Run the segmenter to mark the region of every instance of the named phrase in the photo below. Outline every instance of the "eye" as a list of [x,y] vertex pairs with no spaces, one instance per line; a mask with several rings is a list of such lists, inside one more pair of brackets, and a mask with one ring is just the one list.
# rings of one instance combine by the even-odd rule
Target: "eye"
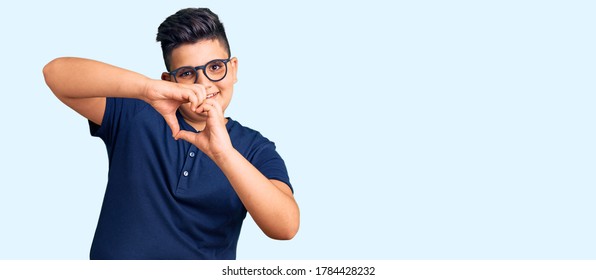
[[185,68],[181,68],[178,70],[176,75],[177,79],[194,79],[195,75],[194,69],[187,67],[183,67]]
[[222,71],[223,70],[225,66],[223,62],[221,61],[212,61],[207,65],[207,69],[208,71],[213,73]]

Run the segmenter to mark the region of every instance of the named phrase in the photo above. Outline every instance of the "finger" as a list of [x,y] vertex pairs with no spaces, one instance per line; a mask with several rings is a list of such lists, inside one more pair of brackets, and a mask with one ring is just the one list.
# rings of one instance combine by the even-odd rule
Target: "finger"
[[175,114],[169,114],[163,116],[167,124],[170,128],[172,132],[172,136],[175,137],[179,133],[180,129],[178,121]]
[[199,92],[198,90],[197,98],[201,101],[198,102],[201,103],[205,102],[206,99],[207,101],[207,90],[205,87],[205,86],[199,84],[195,84],[195,87],[198,88]]
[[195,112],[195,113],[199,114],[207,112],[206,108],[207,104],[205,102],[199,106],[194,110]]
[[209,111],[213,112],[209,115],[218,116],[223,116],[222,108],[220,104],[217,101],[211,100],[208,103]]
[[181,102],[189,102],[196,101],[194,97],[193,98],[194,93],[186,85],[182,84],[174,83],[170,82],[166,82],[167,87],[162,89],[164,95],[154,98],[157,100],[168,99],[175,100]]
[[214,110],[215,108],[213,104],[208,100],[207,100],[200,105],[195,112],[198,113],[205,113],[209,114],[209,112]]
[[175,138],[176,140],[180,140],[181,139],[186,141],[192,144],[195,144],[193,143],[196,138],[197,133],[192,132],[184,130],[180,130],[177,134]]
[[184,90],[185,90],[184,92],[187,97],[187,102],[188,100],[191,104],[191,109],[193,110],[197,108],[202,101],[198,99],[194,89],[192,88],[186,88],[185,86]]
[[206,99],[207,93],[206,89],[203,85],[197,84],[195,84],[194,87],[195,93],[197,97],[199,105],[200,104],[203,104]]

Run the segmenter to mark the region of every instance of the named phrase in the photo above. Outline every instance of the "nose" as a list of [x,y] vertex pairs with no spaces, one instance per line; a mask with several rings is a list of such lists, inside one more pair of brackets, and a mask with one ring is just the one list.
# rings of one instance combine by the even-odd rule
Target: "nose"
[[197,71],[198,73],[197,79],[196,83],[197,83],[204,86],[205,88],[209,88],[212,86],[213,82],[207,78],[203,71]]

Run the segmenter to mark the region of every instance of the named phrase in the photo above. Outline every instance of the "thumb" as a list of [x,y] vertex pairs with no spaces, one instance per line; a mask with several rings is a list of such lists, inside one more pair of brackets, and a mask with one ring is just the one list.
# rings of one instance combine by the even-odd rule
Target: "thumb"
[[194,144],[193,141],[195,140],[195,136],[198,134],[188,131],[184,130],[180,130],[175,136],[176,141],[177,140],[181,139],[186,141],[192,144]]
[[164,119],[172,131],[172,136],[175,137],[179,133],[180,129],[178,121],[175,114],[170,114],[166,115],[163,115]]

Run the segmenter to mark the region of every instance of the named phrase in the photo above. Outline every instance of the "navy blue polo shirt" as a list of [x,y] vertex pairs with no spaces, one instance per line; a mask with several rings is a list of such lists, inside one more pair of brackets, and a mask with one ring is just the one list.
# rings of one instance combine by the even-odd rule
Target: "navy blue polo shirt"
[[[89,121],[92,135],[99,137],[105,142],[109,160],[108,182],[90,254],[90,259],[235,259],[237,244],[242,224],[247,212],[228,180],[216,164],[195,146],[183,140],[175,140],[169,127],[160,114],[144,101],[133,99],[107,98],[105,111],[101,127]],[[241,125],[228,117],[227,127],[233,146],[267,178],[279,180],[291,186],[284,162],[277,152],[273,143],[256,131]],[[177,113],[181,129],[196,131]]]

